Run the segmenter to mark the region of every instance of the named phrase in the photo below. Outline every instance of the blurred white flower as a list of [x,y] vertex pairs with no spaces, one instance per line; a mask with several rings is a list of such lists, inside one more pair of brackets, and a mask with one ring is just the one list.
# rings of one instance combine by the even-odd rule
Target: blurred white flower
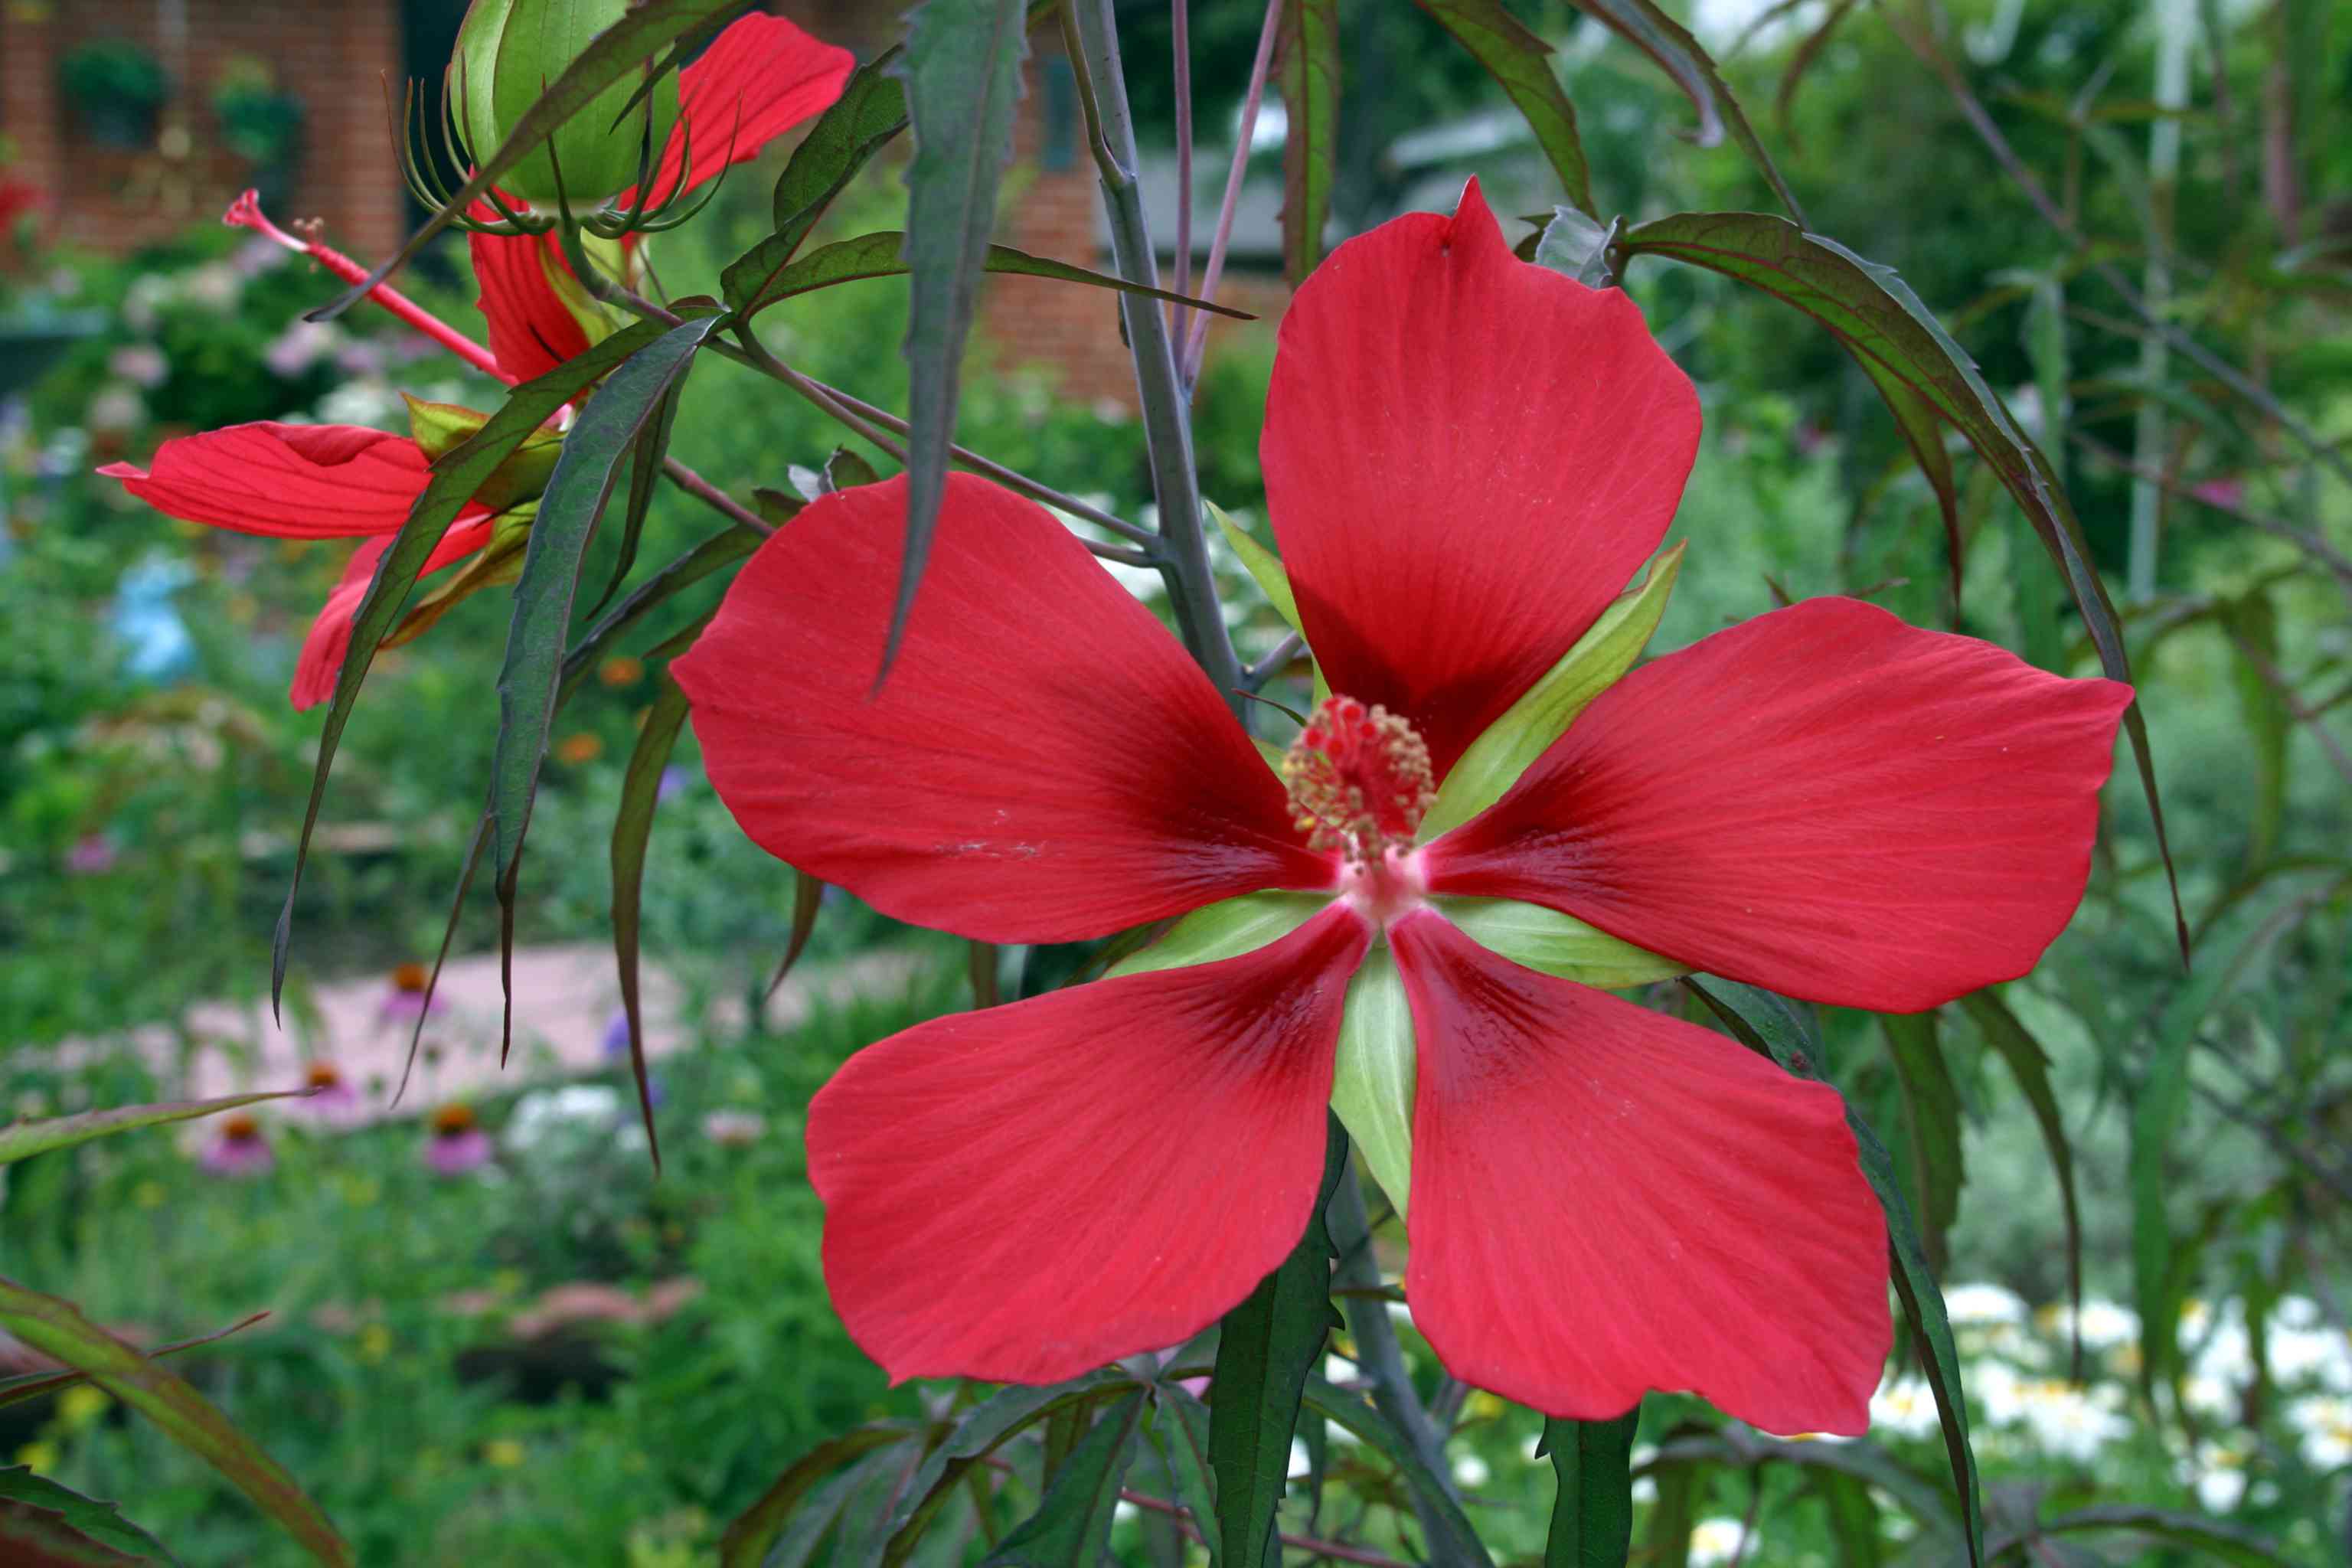
[[1455,1458],[1451,1464],[1454,1479],[1462,1487],[1474,1489],[1486,1484],[1491,1478],[1490,1467],[1477,1455],[1465,1453]]
[[618,1125],[623,1107],[619,1091],[606,1085],[581,1084],[533,1091],[517,1102],[504,1132],[505,1141],[516,1151],[528,1151],[572,1129],[611,1130]]
[[1904,1436],[1920,1437],[1938,1429],[1938,1416],[1933,1391],[1923,1377],[1905,1376],[1881,1388],[1872,1397],[1870,1407],[1871,1426],[1890,1430]]
[[1943,1292],[1948,1313],[1954,1329],[1967,1326],[2026,1323],[2031,1312],[2023,1298],[2003,1286],[1988,1282],[1973,1282],[1950,1286]]
[[83,421],[90,429],[103,431],[129,431],[144,422],[146,415],[145,405],[137,390],[128,384],[114,383],[103,386],[91,399],[85,410]]
[[109,357],[108,367],[111,374],[142,388],[152,390],[168,378],[170,372],[168,363],[161,350],[152,343],[138,342],[126,344],[115,350]]
[[356,377],[337,383],[317,404],[315,413],[320,423],[385,427],[405,418],[405,409],[398,392],[384,379],[370,377]]
[[1984,1360],[1970,1363],[1964,1371],[1963,1386],[1973,1417],[1993,1426],[2009,1426],[2022,1418],[2024,1408],[2021,1392],[2026,1384],[2014,1368],[2000,1361]]
[[1700,1521],[1694,1529],[1690,1540],[1687,1559],[1690,1568],[1712,1568],[1746,1557],[1747,1533],[1743,1522],[1725,1516]]
[[743,1147],[757,1142],[766,1132],[765,1118],[756,1111],[732,1108],[721,1108],[708,1112],[702,1120],[701,1129],[705,1137],[713,1143],[727,1147]]
[[2316,1384],[2336,1394],[2352,1394],[2352,1340],[2342,1331],[2325,1328],[2279,1326],[2283,1314],[2275,1321],[2267,1340],[2268,1358],[2273,1373],[2281,1383],[2290,1384]]
[[2198,1444],[2191,1462],[2185,1468],[2201,1505],[2208,1512],[2223,1513],[2235,1510],[2246,1493],[2248,1479],[2246,1466],[2251,1456],[2247,1451],[2208,1441]]
[[2293,1329],[2313,1329],[2320,1327],[2324,1321],[2318,1303],[2311,1298],[2298,1294],[2288,1294],[2281,1297],[2274,1305],[2272,1317],[2275,1323]]
[[1294,1437],[1289,1447],[1287,1475],[1292,1478],[1303,1477],[1310,1473],[1312,1468],[1310,1456],[1305,1442]]
[[2241,1390],[2225,1380],[2204,1373],[2193,1373],[2184,1379],[2181,1388],[2181,1401],[2186,1410],[2210,1420],[2234,1421],[2239,1418],[2242,1407]]
[[1357,1370],[1353,1363],[1345,1357],[1333,1353],[1325,1356],[1321,1373],[1326,1381],[1340,1386],[1349,1386],[1356,1381]]
[[2283,1413],[2286,1424],[2299,1434],[2301,1449],[2305,1461],[2318,1470],[2330,1470],[2352,1463],[2352,1398],[2331,1395],[2307,1397],[2290,1404]]
[[2112,1384],[2088,1389],[2057,1380],[2029,1382],[2021,1387],[2019,1395],[2024,1422],[2040,1447],[2047,1453],[2085,1463],[2094,1458],[2105,1445],[2128,1434],[2131,1423],[2114,1408],[2121,1394]]
[[299,377],[321,360],[332,355],[345,342],[342,331],[333,324],[296,318],[263,351],[264,363],[274,374],[286,379]]
[[242,293],[245,279],[235,266],[227,262],[215,262],[197,267],[184,275],[179,291],[182,297],[206,309],[225,312],[235,308]]
[[[2084,1299],[2080,1314],[2080,1336],[2087,1350],[2106,1351],[2128,1344],[2137,1345],[2142,1327],[2137,1313],[2111,1300],[2096,1297]],[[2059,1340],[2070,1339],[2075,1331],[2076,1314],[2069,1303],[2044,1308],[2039,1316],[2051,1334]]]

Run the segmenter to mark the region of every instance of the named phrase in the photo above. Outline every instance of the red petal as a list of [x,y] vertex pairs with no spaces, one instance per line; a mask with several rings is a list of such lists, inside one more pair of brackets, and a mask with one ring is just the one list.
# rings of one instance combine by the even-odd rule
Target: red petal
[[[534,379],[591,347],[585,330],[555,291],[548,268],[568,268],[553,235],[506,237],[476,232],[468,235],[469,251],[481,292],[477,303],[486,318],[490,346],[501,370],[520,382]],[[488,222],[498,216],[487,205],[478,205],[476,214]]]
[[412,440],[370,428],[256,422],[167,440],[158,448],[149,470],[117,462],[97,471],[122,481],[127,491],[168,515],[245,533],[301,539],[361,536],[397,531],[426,481],[427,458]]
[[1474,180],[1453,217],[1408,214],[1339,247],[1302,286],[1283,319],[1261,449],[1269,510],[1309,641],[1333,690],[1406,714],[1425,736],[1441,775],[1476,736],[1566,651],[1663,539],[1695,456],[1701,421],[1692,384],[1650,337],[1638,309],[1619,289],[1595,290],[1513,258]]
[[1319,1184],[1337,1036],[1347,981],[1369,944],[1369,927],[1338,905],[1279,942],[1232,960],[1113,979],[919,1026],[856,1054],[809,1107],[809,1175],[827,1207],[823,1258],[833,1299],[853,1337],[896,1378],[957,1375],[1022,1384],[1060,1381],[1122,1355],[1181,1342],[1239,1302],[1299,1239]]
[[[302,711],[331,698],[352,636],[352,622],[371,582],[378,561],[393,542],[389,537],[368,540],[356,550],[305,638],[289,694],[292,708]],[[436,573],[480,549],[488,540],[495,519],[478,514],[470,521],[463,519],[453,524],[427,558],[420,577]]]
[[1330,887],[1335,864],[1307,851],[1289,825],[1285,792],[1203,675],[1151,615],[1100,569],[1075,538],[1039,507],[973,477],[950,476],[931,552],[897,664],[877,694],[875,684],[896,589],[907,506],[903,479],[825,496],[761,547],[736,579],[712,625],[677,666],[712,780],[747,833],[773,854],[901,919],[992,942],[1056,942],[1091,937],[1258,889]]
[[1835,1090],[1792,1078],[1719,1036],[1578,984],[1520,967],[1480,947],[1445,921],[1423,910],[1390,928],[1414,1021],[1418,1063],[1406,1287],[1415,1322],[1455,1376],[1557,1416],[1592,1420],[1620,1415],[1649,1390],[1690,1391],[1767,1431],[1861,1434],[1892,1338],[1883,1214],[1857,1164],[1856,1143]]
[[1884,610],[1853,600],[1823,597],[1770,613],[1638,668],[1603,694],[1493,808],[1430,847],[1433,889],[1545,903],[1679,963],[1814,1000],[1881,1011],[1916,1012],[2030,970],[2081,900],[2117,721],[2132,692],[2115,681],[2062,679],[1979,640],[1912,628]]
[[[723,168],[756,156],[770,141],[824,110],[837,99],[856,61],[850,50],[823,43],[782,17],[755,14],[744,16],[721,32],[701,57],[679,72],[681,119],[670,138],[650,187],[649,205],[662,204],[718,176]],[[633,194],[624,194],[614,204],[625,209]]]

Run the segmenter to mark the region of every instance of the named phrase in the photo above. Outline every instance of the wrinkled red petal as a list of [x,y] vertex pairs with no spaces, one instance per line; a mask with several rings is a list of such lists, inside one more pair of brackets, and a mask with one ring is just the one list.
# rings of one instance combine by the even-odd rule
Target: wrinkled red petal
[[1689,1391],[1766,1431],[1861,1434],[1891,1341],[1884,1215],[1858,1165],[1856,1143],[1835,1090],[1793,1078],[1720,1036],[1580,985],[1520,967],[1484,949],[1438,916],[1423,910],[1390,929],[1414,1021],[1418,1056],[1406,1289],[1417,1325],[1454,1376],[1555,1415],[1587,1420],[1618,1416],[1649,1390]]
[[1309,642],[1332,689],[1406,714],[1426,738],[1441,777],[1469,743],[1568,649],[1663,539],[1694,458],[1701,423],[1696,395],[1620,289],[1595,290],[1513,258],[1474,180],[1453,217],[1408,214],[1339,247],[1302,286],[1283,319],[1261,451],[1271,517]]
[[1125,1354],[1180,1342],[1239,1302],[1299,1239],[1319,1184],[1337,1036],[1347,981],[1369,944],[1368,926],[1339,905],[1274,944],[1222,963],[1125,976],[920,1025],[857,1053],[809,1107],[808,1172],[827,1209],[823,1252],[830,1293],[851,1335],[894,1377],[964,1376],[1014,1383],[1057,1382]]
[[736,578],[714,622],[677,666],[713,783],[747,833],[770,852],[901,919],[992,942],[1053,942],[1093,937],[1257,889],[1329,887],[1335,864],[1307,851],[1289,825],[1285,792],[1207,679],[1170,634],[1040,507],[973,477],[950,476],[931,552],[895,668],[875,690],[896,588],[907,511],[904,479],[825,496],[763,544]]
[[1639,668],[1603,694],[1492,809],[1431,846],[1427,865],[1436,891],[1516,898],[1559,909],[1638,946],[1693,966],[1811,1000],[1883,1011],[1917,1011],[2028,971],[2069,920],[2083,892],[2116,726],[2132,693],[2118,682],[2059,679],[1979,640],[1918,629],[1858,600],[1823,597],[1770,613]]
[[[299,652],[289,696],[292,708],[302,711],[331,698],[351,638],[353,619],[364,597],[377,563],[393,541],[386,537],[368,540],[353,554],[312,625]],[[488,540],[495,519],[478,512],[453,524],[428,556],[420,577],[438,572],[479,550]]]
[[127,491],[170,516],[247,533],[303,540],[396,532],[426,482],[428,461],[415,441],[360,426],[289,425],[265,420],[164,441],[147,469],[119,462],[98,469],[100,475],[121,480]]
[[[477,302],[485,316],[490,346],[501,370],[520,382],[536,378],[591,347],[586,331],[556,292],[549,268],[568,268],[554,236],[500,236],[476,232],[468,235],[469,252],[481,292]],[[486,204],[476,206],[476,215],[489,222],[498,216]]]
[[[856,61],[850,50],[824,43],[782,17],[753,13],[730,25],[678,78],[682,115],[650,184],[649,205],[666,202],[718,176],[723,168],[756,156],[772,139],[822,112],[837,99]],[[626,208],[634,193],[625,193],[614,205]]]

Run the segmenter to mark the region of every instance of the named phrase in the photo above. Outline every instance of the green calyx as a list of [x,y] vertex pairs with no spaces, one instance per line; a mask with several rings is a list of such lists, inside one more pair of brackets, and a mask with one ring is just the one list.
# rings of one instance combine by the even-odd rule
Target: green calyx
[[1328,896],[1281,891],[1267,891],[1244,895],[1203,907],[1181,918],[1152,944],[1111,966],[1106,979],[1220,961],[1247,953],[1291,933],[1330,905]]
[[[504,142],[525,113],[598,35],[620,21],[630,8],[626,0],[473,0],[461,26],[450,71],[457,120],[476,163],[488,159]],[[540,207],[552,209],[560,198],[576,211],[586,211],[636,183],[641,170],[656,163],[680,112],[677,76],[671,72],[629,108],[645,82],[633,75],[617,81],[567,120],[553,135],[499,176],[500,188]]]
[[[526,437],[514,453],[499,465],[476,493],[474,500],[491,511],[503,512],[536,500],[543,491],[562,450],[562,433],[543,427]],[[427,402],[402,394],[408,408],[412,437],[428,458],[436,462],[474,437],[487,423],[490,416],[456,405]]]
[[1633,666],[1663,616],[1685,548],[1679,543],[1654,562],[1643,582],[1613,601],[1574,646],[1471,745],[1443,780],[1436,803],[1423,819],[1419,837],[1425,842],[1464,823],[1493,805],[1599,695]]

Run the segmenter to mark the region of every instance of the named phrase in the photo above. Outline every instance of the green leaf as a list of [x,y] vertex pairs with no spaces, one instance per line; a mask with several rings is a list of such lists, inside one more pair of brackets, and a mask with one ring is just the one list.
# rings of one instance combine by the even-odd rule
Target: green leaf
[[2246,862],[2249,868],[2260,868],[2274,856],[2287,811],[2288,749],[2294,721],[2277,680],[2280,655],[2276,613],[2269,593],[2257,591],[2228,597],[2218,607],[2218,619],[2238,654],[2231,669],[2253,763],[2253,784]]
[[450,199],[366,279],[326,306],[308,313],[310,321],[330,320],[369,294],[496,184],[499,177],[541,146],[553,133],[624,78],[641,73],[647,59],[723,12],[740,7],[742,0],[641,0],[584,48],[513,124],[504,141],[486,157],[475,147],[476,168]]
[[929,1451],[912,1474],[881,1526],[887,1543],[881,1561],[889,1568],[904,1563],[914,1549],[933,1513],[950,1497],[970,1469],[1021,1431],[1060,1412],[1116,1398],[1138,1386],[1133,1379],[1107,1369],[1045,1387],[1007,1387],[963,1413],[943,1440]]
[[1708,54],[1687,30],[1649,0],[1575,0],[1577,6],[1649,55],[1688,97],[1699,115],[1698,142],[1708,147],[1719,142],[1726,126],[1769,184],[1787,210],[1801,224],[1807,221],[1798,202],[1759,139]]
[[[2015,424],[1967,354],[1895,272],[1769,214],[1675,214],[1628,231],[1620,247],[1627,254],[1660,254],[1746,281],[1813,316],[1883,384],[1898,382],[1958,429],[1992,468],[2062,568],[2107,677],[2128,683],[2131,672],[2116,612],[2092,562],[2081,529],[2050,462]],[[2124,718],[2173,896],[2177,931],[2185,959],[2188,944],[2144,718],[2136,700]]]
[[1037,1512],[1011,1531],[984,1562],[992,1568],[1096,1568],[1108,1550],[1114,1510],[1135,1451],[1133,1442],[1149,1392],[1139,1386],[1105,1412],[1069,1453],[1047,1489]]
[[1432,904],[1479,944],[1519,964],[1600,989],[1619,991],[1688,973],[1688,966],[1638,948],[1559,910],[1516,900],[1447,895],[1432,899]]
[[[1935,1395],[1948,1458],[1961,1501],[1964,1536],[1969,1563],[1979,1566],[1985,1560],[1981,1484],[1969,1436],[1957,1350],[1944,1302],[1888,1152],[1848,1102],[1847,1121],[1857,1140],[1861,1168],[1885,1209],[1893,1262],[1892,1279],[1906,1317],[1924,1346],[1923,1370]],[[1744,1043],[1767,1054],[1794,1076],[1822,1082],[1824,1053],[1818,1030],[1785,999],[1762,989],[1713,976],[1685,978],[1684,984]]]
[[1346,1166],[1347,1137],[1335,1120],[1328,1126],[1326,1168],[1304,1236],[1284,1262],[1222,1320],[1212,1390],[1209,1460],[1215,1480],[1218,1529],[1226,1552],[1222,1568],[1279,1568],[1281,1558],[1275,1533],[1276,1514],[1286,1490],[1289,1449],[1304,1388],[1338,1320],[1329,1298],[1330,1247],[1323,1212]]
[[1654,1476],[1658,1493],[1649,1508],[1645,1552],[1645,1568],[1687,1568],[1690,1540],[1696,1525],[1702,1472],[1695,1465],[1660,1468]]
[[1685,547],[1679,542],[1654,561],[1641,583],[1613,601],[1561,658],[1471,744],[1445,778],[1419,834],[1423,843],[1467,821],[1494,804],[1569,728],[1591,702],[1634,665],[1664,615]]
[[793,914],[786,949],[774,973],[767,985],[764,996],[772,997],[783,982],[803,952],[813,933],[821,907],[825,884],[813,874],[794,868],[795,891]]
[[975,310],[977,286],[993,224],[999,179],[1011,155],[1013,122],[1027,49],[1021,0],[929,0],[914,13],[901,75],[913,123],[916,151],[908,170],[908,216],[906,258],[910,267],[908,326],[903,352],[910,371],[907,523],[898,589],[877,681],[894,661],[923,571],[943,497],[958,405],[962,356]]
[[[896,231],[881,231],[833,243],[793,261],[779,272],[761,293],[761,306],[803,293],[846,282],[907,275],[911,269],[905,257],[906,235]],[[1025,275],[1122,291],[1194,307],[1238,320],[1256,320],[1249,312],[992,243],[983,253],[983,272]]]
[[762,541],[762,536],[747,529],[731,527],[708,538],[666,565],[592,625],[565,655],[557,700],[559,710],[612,647],[647,615],[683,590],[748,556]]
[[2081,1310],[2083,1296],[2083,1237],[2072,1151],[2050,1077],[2048,1055],[1997,993],[1987,988],[1962,997],[1961,1003],[1990,1047],[2003,1058],[2025,1096],[2042,1134],[2058,1184],[2066,1237],[2069,1291],[2073,1312],[2072,1376],[2078,1382],[2082,1377]]
[[1276,612],[1294,629],[1304,634],[1295,596],[1279,558],[1213,502],[1202,502],[1217,523],[1224,538]]
[[657,1175],[661,1163],[646,1058],[640,986],[639,948],[642,883],[647,846],[662,776],[688,713],[688,700],[675,679],[665,668],[656,700],[647,713],[624,776],[611,841],[612,921],[620,992],[629,1033],[630,1054],[653,1165]]
[[795,150],[776,184],[773,200],[773,233],[721,271],[721,294],[744,321],[772,301],[769,287],[786,267],[819,217],[876,152],[908,125],[906,92],[895,74],[905,56],[903,48],[895,47],[852,74],[836,101],[814,123]]
[[1965,558],[1958,495],[1950,456],[1944,444],[1944,428],[1929,402],[1877,361],[1860,357],[1858,363],[1879,391],[1918,468],[1935,494],[1946,537],[1948,592],[1952,614],[1957,616],[1961,601]]
[[1285,195],[1281,214],[1285,275],[1294,288],[1312,271],[1323,257],[1323,237],[1329,220],[1336,174],[1340,75],[1338,0],[1282,0],[1273,66],[1273,78],[1289,117],[1284,149]]
[[41,1352],[84,1373],[116,1398],[150,1418],[172,1439],[210,1463],[324,1564],[352,1564],[351,1551],[331,1524],[282,1468],[184,1380],[89,1321],[69,1303],[0,1279],[0,1326]]
[[1416,1065],[1414,1027],[1401,973],[1384,944],[1369,952],[1348,984],[1335,1063],[1331,1105],[1360,1158],[1402,1217],[1406,1213],[1411,1184],[1411,1150]]
[[1546,1418],[1544,1438],[1556,1474],[1557,1488],[1545,1552],[1545,1568],[1623,1568],[1630,1552],[1633,1511],[1631,1495],[1630,1456],[1639,1416],[1638,1401],[1635,1407],[1614,1420],[1588,1422]]
[[[74,1370],[61,1373],[34,1373],[0,1380],[0,1408],[48,1395],[87,1381],[87,1374]],[[223,1329],[211,1333],[171,1343],[145,1352],[152,1361],[224,1339],[269,1316],[267,1310],[252,1313]]]
[[1411,1444],[1363,1397],[1339,1390],[1318,1375],[1307,1377],[1303,1400],[1309,1409],[1343,1427],[1394,1465],[1439,1524],[1444,1525],[1448,1539],[1431,1542],[1431,1556],[1433,1563],[1469,1564],[1476,1568],[1490,1568],[1490,1560],[1473,1526],[1444,1481],[1424,1466]]
[[336,751],[376,650],[401,616],[428,555],[465,505],[546,420],[609,370],[662,334],[660,324],[649,322],[620,331],[545,374],[516,387],[479,432],[434,463],[431,479],[380,561],[353,617],[351,640],[325,719],[287,899],[273,935],[271,988],[273,1014],[280,1003],[289,952],[295,900]]
[[1212,1564],[1222,1563],[1223,1555],[1209,1458],[1210,1415],[1208,1408],[1180,1385],[1164,1383],[1153,1386],[1154,1414],[1147,1431],[1159,1451],[1173,1484],[1176,1500],[1189,1510],[1192,1526],[1200,1531]]
[[2004,1552],[2047,1536],[2125,1531],[2147,1540],[2195,1550],[2208,1561],[2234,1564],[2243,1568],[2288,1568],[2291,1561],[2270,1543],[2251,1531],[2196,1514],[2129,1503],[2088,1507],[2040,1522],[2032,1531],[1999,1542],[1996,1552]]
[[1154,942],[1112,965],[1106,973],[1107,978],[1215,962],[1250,952],[1286,936],[1329,906],[1328,896],[1281,891],[1268,891],[1244,895],[1208,905],[1183,916]]
[[1914,1177],[1911,1190],[1918,1200],[1926,1254],[1939,1275],[1949,1265],[1948,1233],[1958,1215],[1959,1190],[1964,1181],[1959,1099],[1937,1038],[1937,1014],[1881,1016],[1882,1030],[1887,1039],[1900,1092]]
[[1575,208],[1597,218],[1590,190],[1590,178],[1572,104],[1551,68],[1549,47],[1505,9],[1500,0],[1418,0],[1419,4],[1486,69],[1521,113]]
[[761,1497],[728,1526],[719,1543],[720,1568],[759,1568],[802,1502],[819,1481],[845,1464],[877,1448],[909,1441],[913,1434],[904,1427],[877,1426],[859,1428],[821,1444],[786,1469]]
[[499,682],[501,721],[491,763],[494,862],[501,900],[508,903],[559,693],[562,665],[587,542],[612,493],[622,461],[691,363],[696,352],[724,318],[710,314],[668,328],[621,363],[585,403],[567,437],[530,537]]
[[1948,1498],[1936,1484],[1889,1456],[1870,1441],[1828,1442],[1777,1438],[1730,1426],[1709,1432],[1686,1432],[1663,1441],[1648,1468],[1659,1473],[1671,1465],[1714,1465],[1755,1470],[1766,1466],[1787,1467],[1821,1478],[1839,1478],[1879,1489],[1896,1500],[1940,1547],[1956,1536],[1958,1526]]
[[679,390],[676,386],[658,404],[656,415],[643,428],[630,460],[630,486],[618,558],[609,583],[590,614],[600,612],[617,592],[635,563],[645,522],[657,482],[661,478],[679,402]]
[[1868,1484],[1852,1476],[1823,1470],[1811,1477],[1811,1488],[1822,1501],[1829,1532],[1835,1546],[1840,1568],[1878,1568],[1883,1560],[1879,1512]]
[[[177,1561],[152,1536],[122,1517],[116,1504],[87,1498],[20,1466],[0,1468],[0,1549],[11,1561],[41,1564],[60,1563],[78,1560],[51,1553],[91,1543],[110,1554],[90,1558],[95,1562],[123,1562],[110,1553],[126,1553],[133,1560]],[[57,1536],[59,1527],[71,1534]]]
[[268,1100],[308,1097],[313,1089],[247,1093],[197,1101],[170,1102],[93,1111],[35,1121],[18,1121],[0,1128],[0,1166],[114,1133],[199,1118]]

